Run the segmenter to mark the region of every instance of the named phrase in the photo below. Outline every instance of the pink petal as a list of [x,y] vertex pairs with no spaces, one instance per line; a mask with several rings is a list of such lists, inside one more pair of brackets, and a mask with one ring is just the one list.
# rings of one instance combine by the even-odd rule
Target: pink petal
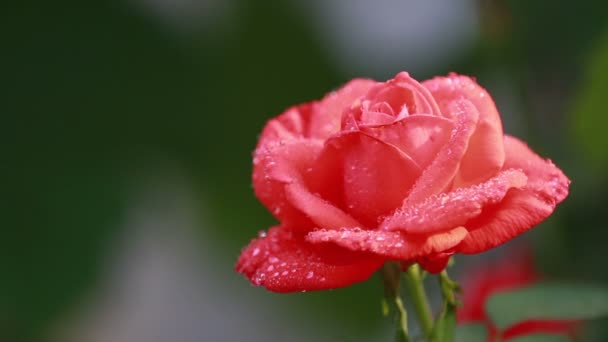
[[527,178],[525,174],[519,170],[509,169],[500,173],[495,177],[483,183],[465,188],[460,188],[450,192],[432,196],[421,202],[405,206],[398,210],[381,224],[380,229],[387,230],[397,230],[415,234],[432,233],[464,225],[468,220],[481,214],[483,208],[489,205],[493,205],[501,201],[510,189],[523,187],[526,183]]
[[341,120],[344,110],[349,109],[357,99],[366,94],[371,87],[378,82],[367,79],[354,79],[336,91],[331,93],[326,96],[318,103],[318,107],[311,117],[308,132],[309,137],[321,139],[326,139],[330,136],[340,131]]
[[263,205],[280,221],[296,223],[303,228],[312,228],[314,225],[306,215],[292,205],[287,199],[285,193],[285,184],[301,178],[301,168],[313,163],[315,156],[322,146],[307,140],[295,140],[285,144],[266,141],[264,145],[258,146],[254,154],[254,165],[252,178],[255,194]]
[[329,94],[319,101],[315,101],[290,107],[280,115],[268,121],[261,135],[258,146],[262,146],[268,143],[275,143],[279,141],[284,141],[295,140],[303,138],[312,139],[325,139],[339,131],[342,114],[345,109],[349,108],[354,101],[365,94],[376,82],[371,80],[361,79],[356,79],[351,81],[338,90]]
[[449,250],[459,244],[467,236],[467,230],[463,227],[457,227],[453,229],[445,232],[424,236],[405,235],[399,232],[371,230],[364,230],[357,228],[352,229],[328,230],[323,229],[310,232],[305,239],[314,243],[325,243],[332,242],[337,245],[354,251],[371,252],[388,259],[404,261],[444,252]]
[[444,191],[451,185],[452,181],[458,170],[462,157],[467,149],[469,140],[478,118],[478,112],[471,102],[465,100],[451,101],[448,109],[455,119],[455,127],[452,133],[449,141],[438,153],[433,161],[423,173],[417,181],[407,199],[409,205],[425,200],[426,198]]
[[468,222],[466,226],[471,232],[458,248],[459,252],[469,254],[479,253],[497,246],[528,230],[548,217],[553,211],[556,205],[564,199],[568,193],[569,179],[549,160],[544,160],[528,148],[524,143],[513,137],[505,136],[504,141],[506,156],[504,168],[519,168],[527,175],[528,179],[526,186],[520,189],[511,189],[499,204],[483,210],[480,216]]
[[322,146],[320,141],[305,139],[300,139],[287,142],[269,143],[257,149],[254,158],[253,184],[256,194],[260,200],[280,221],[294,229],[306,231],[314,227],[332,228],[361,226],[358,222],[330,203],[311,193],[304,183],[305,173],[313,164]]
[[484,181],[501,169],[504,161],[504,150],[502,143],[503,131],[500,117],[493,100],[487,91],[470,78],[452,73],[446,77],[437,77],[423,82],[422,84],[431,91],[443,114],[449,117],[450,113],[449,107],[452,101],[459,99],[466,99],[472,102],[479,112],[479,121],[470,141],[468,149],[462,160],[455,182],[455,186],[462,187]]
[[306,136],[307,126],[311,116],[316,107],[315,103],[307,103],[302,105],[292,106],[280,115],[268,121],[263,130],[257,147],[263,146],[268,143],[272,144],[281,141],[297,140]]
[[329,202],[312,193],[299,182],[294,182],[286,185],[285,189],[286,197],[291,204],[305,214],[319,227],[331,229],[336,229],[346,227],[357,227],[361,225],[360,223]]
[[404,88],[410,89],[415,98],[416,104],[416,108],[410,111],[410,113],[425,114],[440,116],[441,114],[440,108],[436,102],[433,95],[424,84],[419,83],[418,81],[409,76],[408,72],[400,72],[391,80],[386,83],[389,84],[394,84]]
[[383,142],[393,145],[409,156],[423,169],[427,167],[440,150],[449,140],[453,129],[453,125],[451,121],[438,116],[424,115],[411,115],[390,125],[375,127],[362,127],[361,130]]
[[235,267],[237,271],[245,275],[254,285],[263,286],[273,292],[288,292],[322,290],[343,287],[366,280],[383,264],[384,260],[369,254],[352,252],[334,245],[326,246],[312,245],[296,235],[279,227],[272,227],[264,237],[253,239],[250,243],[242,252]]
[[324,197],[336,204],[341,203],[343,209],[367,227],[375,227],[378,223],[378,217],[389,213],[400,205],[415,180],[420,174],[420,169],[409,157],[394,147],[360,132],[349,132],[328,140],[320,157],[313,168],[314,177],[310,178],[311,189],[323,192],[331,197]]

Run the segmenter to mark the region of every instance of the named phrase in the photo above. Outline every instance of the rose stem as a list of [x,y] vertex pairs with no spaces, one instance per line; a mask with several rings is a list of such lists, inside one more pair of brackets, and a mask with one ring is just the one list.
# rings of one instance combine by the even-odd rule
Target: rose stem
[[407,313],[402,301],[399,290],[401,269],[399,264],[395,262],[387,262],[382,266],[381,275],[384,285],[385,297],[388,301],[393,303],[396,309],[397,316],[396,335],[396,342],[409,342],[410,340],[408,335],[407,318]]
[[446,270],[444,270],[439,274],[439,279],[442,295],[445,302],[454,307],[457,306],[457,303],[454,291],[458,291],[460,289],[458,284],[449,277]]
[[406,284],[419,322],[423,332],[427,340],[430,340],[433,328],[433,319],[429,303],[422,280],[419,265],[415,264],[409,267],[406,273]]

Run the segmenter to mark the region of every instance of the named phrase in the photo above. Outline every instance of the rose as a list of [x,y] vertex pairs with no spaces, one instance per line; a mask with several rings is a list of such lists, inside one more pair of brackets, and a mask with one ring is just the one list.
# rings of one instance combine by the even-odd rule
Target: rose
[[[494,294],[515,289],[536,283],[542,279],[541,275],[535,270],[531,252],[527,249],[509,253],[496,262],[486,263],[464,271],[462,277],[462,306],[458,308],[457,314],[458,322],[463,323],[480,322],[488,328],[488,341],[494,341],[499,333],[496,327],[485,311],[485,306],[489,297]],[[563,320],[535,319],[516,323],[500,332],[500,341],[506,341],[517,337],[542,333],[572,337],[580,326],[580,322]]]
[[416,262],[431,272],[440,272],[453,253],[479,253],[504,243],[545,219],[567,195],[569,180],[551,161],[542,159],[516,138],[503,135],[500,117],[489,94],[470,78],[453,74],[419,83],[403,72],[385,83],[356,79],[321,100],[292,107],[266,124],[254,154],[253,185],[258,198],[281,223],[252,241],[239,258],[235,269],[247,276],[252,283],[279,292],[315,290],[341,287],[366,279],[387,260],[401,261],[405,265]]

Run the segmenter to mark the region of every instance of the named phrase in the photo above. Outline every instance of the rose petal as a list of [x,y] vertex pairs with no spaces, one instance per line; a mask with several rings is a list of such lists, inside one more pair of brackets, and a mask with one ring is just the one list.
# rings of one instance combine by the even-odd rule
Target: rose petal
[[379,82],[367,79],[354,79],[336,91],[329,94],[320,101],[315,112],[311,115],[308,132],[309,137],[321,139],[326,139],[335,133],[339,132],[343,113],[346,109],[350,108],[356,100],[367,93],[370,88]]
[[457,227],[448,231],[431,235],[419,236],[408,235],[398,232],[371,230],[365,230],[357,228],[351,229],[347,228],[338,230],[328,230],[324,229],[312,231],[307,235],[306,239],[311,242],[316,243],[325,243],[332,242],[340,246],[354,251],[371,252],[386,258],[391,259],[404,261],[435,254],[447,251],[460,243],[467,236],[467,230],[463,227]]
[[440,107],[438,105],[432,94],[427,87],[420,83],[416,80],[409,76],[408,72],[400,72],[391,80],[386,83],[389,84],[394,84],[404,88],[410,89],[412,94],[414,95],[414,100],[416,104],[415,110],[410,110],[411,113],[423,114],[427,114],[439,116],[441,115]]
[[361,130],[369,135],[394,146],[409,156],[423,169],[427,167],[440,150],[449,140],[454,127],[451,121],[441,117],[428,115],[413,115],[404,119],[397,121],[390,125],[386,125],[378,127],[362,127]]
[[455,252],[443,252],[432,256],[419,258],[417,261],[421,268],[432,274],[438,274],[444,270],[447,266],[451,257]]
[[424,200],[428,197],[442,192],[451,184],[454,177],[458,170],[460,161],[468,146],[469,139],[473,131],[478,118],[478,112],[471,102],[465,100],[451,101],[448,109],[455,119],[455,127],[452,133],[449,141],[438,153],[435,158],[422,175],[416,182],[411,192],[406,200],[410,205]]
[[503,201],[494,206],[484,209],[478,217],[468,222],[466,226],[471,232],[458,248],[459,252],[469,254],[479,253],[497,246],[524,232],[542,221],[552,213],[556,205],[564,199],[568,193],[569,179],[549,160],[544,160],[529,149],[524,143],[513,137],[505,136],[504,141],[506,156],[504,167],[521,169],[528,177],[527,185],[520,189],[513,189],[508,192]]
[[254,161],[253,183],[256,194],[262,203],[270,210],[272,214],[285,224],[296,230],[307,231],[314,227],[332,228],[361,226],[358,222],[330,203],[311,193],[305,185],[303,173],[311,167],[320,151],[322,146],[320,141],[304,139],[290,141],[286,143],[268,143],[256,151]]
[[312,245],[294,234],[279,227],[274,227],[269,229],[266,236],[254,239],[243,251],[239,258],[235,269],[246,276],[254,285],[263,286],[273,292],[289,292],[319,290],[329,289],[342,287],[366,280],[383,264],[384,260],[373,255],[352,252],[333,245],[327,246]]
[[301,169],[311,164],[321,148],[321,144],[305,140],[293,140],[288,143],[272,142],[267,142],[257,148],[254,154],[254,165],[252,178],[255,194],[262,204],[280,221],[295,223],[303,229],[312,228],[314,225],[306,215],[292,205],[287,199],[285,193],[285,184],[301,178]]
[[321,191],[323,197],[336,204],[341,203],[343,209],[367,227],[375,227],[378,223],[378,217],[389,213],[399,206],[414,182],[420,174],[420,169],[411,158],[396,148],[367,135],[361,132],[349,132],[328,140],[323,151],[314,166],[310,180],[310,186],[313,191]]
[[293,140],[304,138],[306,135],[306,127],[315,108],[313,103],[299,105],[290,107],[280,115],[270,120],[265,126],[259,139],[258,148],[270,143],[271,144],[275,144],[282,141],[284,143]]
[[319,101],[315,101],[290,107],[280,115],[270,120],[266,125],[260,137],[258,146],[262,146],[268,143],[276,143],[280,141],[286,142],[290,140],[305,138],[312,139],[325,139],[339,131],[342,114],[345,109],[349,108],[354,101],[365,94],[377,82],[365,79],[356,79],[349,82],[336,91],[329,94]]
[[432,196],[421,202],[405,206],[398,210],[381,224],[380,229],[387,230],[397,230],[409,233],[432,233],[463,225],[470,219],[480,214],[485,206],[495,204],[502,200],[510,189],[523,187],[526,183],[527,178],[525,174],[518,170],[510,169],[500,173],[495,177],[483,183],[465,188],[460,188],[450,192]]
[[500,170],[504,161],[504,149],[502,145],[503,130],[501,120],[493,100],[486,90],[480,86],[471,78],[452,73],[445,77],[437,77],[422,83],[432,94],[444,115],[451,116],[449,108],[452,101],[463,98],[472,102],[479,112],[479,120],[465,154],[462,159],[459,171],[455,180],[455,186],[462,187],[477,183],[486,180]]
[[287,200],[296,208],[307,215],[318,227],[332,229],[336,229],[344,227],[357,227],[362,225],[344,212],[327,201],[313,194],[299,182],[294,182],[285,186],[285,192]]

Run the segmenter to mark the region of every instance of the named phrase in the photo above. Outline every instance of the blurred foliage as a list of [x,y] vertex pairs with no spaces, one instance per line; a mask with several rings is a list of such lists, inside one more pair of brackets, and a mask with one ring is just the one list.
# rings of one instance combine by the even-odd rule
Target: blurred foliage
[[608,315],[608,289],[595,286],[577,284],[555,283],[539,283],[531,286],[493,294],[486,304],[486,311],[497,328],[503,330],[520,322],[532,320],[541,318],[545,320],[579,321],[594,319]]
[[579,96],[574,103],[570,119],[572,128],[573,140],[577,144],[578,150],[582,152],[581,159],[595,168],[595,172],[605,171],[608,166],[608,139],[603,131],[603,127],[608,127],[608,117],[605,112],[606,92],[608,88],[608,32],[607,30],[599,40],[589,57],[581,87],[578,91]]
[[[235,2],[234,25],[220,33],[190,31],[181,35],[128,2],[89,2],[65,1],[10,4],[0,12],[2,93],[1,196],[2,237],[0,241],[0,341],[41,341],[46,330],[96,283],[101,260],[121,226],[129,192],[142,176],[153,172],[157,161],[175,163],[186,171],[207,201],[218,228],[204,234],[217,241],[218,265],[231,267],[241,247],[257,232],[274,222],[252,195],[250,183],[251,152],[264,122],[290,105],[315,99],[347,80],[329,62],[305,15],[288,1],[241,1]],[[417,77],[454,71],[478,75],[481,83],[493,69],[506,69],[525,105],[525,116],[533,134],[527,138],[542,155],[551,155],[573,179],[573,193],[543,234],[560,238],[567,247],[561,257],[550,260],[548,268],[561,276],[579,276],[588,279],[608,279],[608,272],[596,264],[606,256],[602,243],[606,237],[603,209],[607,192],[601,175],[597,175],[593,194],[576,189],[586,179],[581,157],[585,155],[604,162],[602,95],[606,78],[606,54],[608,42],[597,37],[608,28],[602,1],[556,2],[548,3],[521,1],[480,1],[482,32],[477,45],[466,57]],[[351,329],[352,337],[381,323],[378,282],[373,280],[347,289],[290,296],[288,300],[295,308],[309,310],[330,329]],[[581,99],[575,116],[565,119],[565,105],[575,92]],[[581,84],[580,74],[591,48],[596,53]],[[566,139],[566,123],[574,126],[577,145]]]

